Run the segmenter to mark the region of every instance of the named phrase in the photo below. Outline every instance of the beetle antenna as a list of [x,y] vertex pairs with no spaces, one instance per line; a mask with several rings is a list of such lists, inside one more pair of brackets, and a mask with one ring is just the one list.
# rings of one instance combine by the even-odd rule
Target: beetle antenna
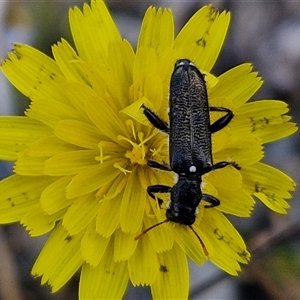
[[200,237],[191,225],[187,226],[191,229],[198,239],[203,249],[205,255],[208,256],[209,256],[209,254],[204,243]]
[[162,224],[169,222],[169,220],[167,219],[163,221],[155,224],[149,227],[144,230],[138,235],[134,238],[134,240],[138,240],[139,239],[148,232],[154,228]]

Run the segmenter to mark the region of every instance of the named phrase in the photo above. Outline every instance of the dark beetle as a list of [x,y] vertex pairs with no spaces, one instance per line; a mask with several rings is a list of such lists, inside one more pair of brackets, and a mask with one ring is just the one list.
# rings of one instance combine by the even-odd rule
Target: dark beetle
[[[219,205],[221,201],[210,195],[202,193],[201,188],[202,176],[210,171],[221,168],[233,163],[223,161],[214,165],[212,159],[211,138],[211,134],[222,129],[230,122],[233,117],[232,111],[226,108],[220,107],[209,107],[206,86],[204,78],[202,74],[192,62],[186,59],[177,60],[171,79],[170,86],[170,109],[169,114],[170,126],[152,111],[148,108],[142,105],[143,112],[149,121],[157,128],[164,132],[169,134],[169,148],[170,166],[163,165],[153,161],[148,161],[148,165],[155,168],[167,171],[172,171],[178,174],[178,181],[173,187],[162,185],[154,185],[147,188],[148,194],[155,200],[154,193],[171,193],[171,200],[168,208],[166,212],[166,220],[147,229],[136,238],[138,238],[152,228],[162,223],[170,221],[189,226],[197,236],[204,247],[203,242],[191,226],[195,221],[196,210],[199,204],[202,199],[210,204],[204,207],[213,207]],[[209,111],[225,112],[226,114],[211,125],[210,122]]]

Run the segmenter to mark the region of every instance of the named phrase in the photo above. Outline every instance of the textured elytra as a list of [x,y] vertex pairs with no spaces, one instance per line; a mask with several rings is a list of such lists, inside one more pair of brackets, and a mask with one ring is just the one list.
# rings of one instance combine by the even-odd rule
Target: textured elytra
[[169,115],[170,121],[170,160],[171,168],[177,173],[189,173],[190,166],[195,166],[198,173],[206,173],[212,166],[211,139],[209,112],[209,107],[205,82],[204,78],[200,71],[194,66],[190,64],[183,64],[179,67],[173,73],[170,85],[170,111]]

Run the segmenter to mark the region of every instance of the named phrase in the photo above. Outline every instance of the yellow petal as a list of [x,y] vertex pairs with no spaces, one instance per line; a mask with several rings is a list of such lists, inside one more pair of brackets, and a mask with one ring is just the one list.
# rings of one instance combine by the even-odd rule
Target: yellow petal
[[219,205],[218,209],[225,213],[230,214],[241,217],[250,217],[251,214],[253,210],[255,202],[252,197],[241,188],[233,190],[226,189],[226,188],[223,189],[220,187],[217,188],[218,192],[218,198],[221,202],[220,207]]
[[[205,259],[205,256],[203,252],[203,249],[198,239],[194,233],[188,226],[178,225],[179,226],[175,226],[175,236],[174,234],[175,239],[178,244],[187,255],[190,258],[196,263],[200,265],[204,263]],[[212,254],[213,252],[212,248],[209,245],[209,243],[204,243],[207,250],[209,254]],[[202,236],[199,237],[202,239]]]
[[243,217],[247,217],[251,214],[255,202],[252,197],[248,193],[244,191],[242,184],[242,177],[238,170],[231,166],[226,167],[209,173],[205,176],[205,181],[208,181],[212,185],[213,185],[217,192],[216,196],[220,201],[220,206],[217,208],[223,212],[232,214],[238,216]]
[[[72,105],[77,111],[80,115],[80,121],[90,123],[90,120],[86,114],[84,106],[85,100],[92,96],[100,93],[90,86],[91,84],[90,79],[86,79],[90,81],[89,82],[88,84],[77,82],[68,82],[64,87],[64,93],[67,98]],[[102,85],[106,86],[105,85],[103,81],[102,81],[97,77],[98,81],[100,81]],[[85,68],[82,66],[86,63],[82,62],[81,64],[81,68]],[[88,77],[87,74],[85,75]],[[85,71],[84,69],[83,72]]]
[[[71,182],[68,186],[66,190],[67,198],[71,198],[80,196],[94,191],[98,189],[105,184],[116,178],[121,171],[113,167],[115,161],[108,161],[101,164],[91,166],[74,176]],[[82,185],[83,181],[86,184]]]
[[282,139],[293,134],[298,131],[298,127],[297,127],[296,123],[289,122],[281,124],[271,125],[261,131],[257,132],[257,134],[260,138],[264,144],[272,142],[277,140]]
[[163,99],[165,98],[163,84],[163,78],[159,71],[158,59],[156,53],[153,48],[140,47],[137,51],[133,72],[133,97],[134,101],[138,100],[144,96],[151,101],[156,109],[159,110],[161,107]]
[[120,34],[103,1],[92,1],[90,6],[84,3],[83,9],[83,13],[76,7],[69,11],[69,20],[72,34],[78,53],[83,60],[91,62],[97,62],[103,64],[107,64],[108,46],[110,43],[117,42],[121,40]]
[[[118,111],[128,105],[128,92],[130,87],[132,83],[132,77],[135,55],[134,51],[129,43],[125,40],[108,45],[109,46],[108,61],[110,62],[109,65],[108,72],[101,72],[103,77],[105,80],[106,97],[111,98],[113,103],[118,107]],[[99,79],[95,78],[95,80],[99,82],[100,85]]]
[[173,46],[174,38],[174,22],[172,13],[170,9],[166,9],[150,7],[146,11],[140,31],[140,35],[138,40],[138,44],[137,48],[144,47],[150,47],[155,49],[159,55],[164,49],[169,48]]
[[60,223],[53,232],[43,248],[34,265],[32,271],[34,277],[42,276],[41,283],[43,284],[48,283],[52,288],[53,293],[58,290],[69,281],[76,271],[79,269],[83,262],[82,256],[80,250],[80,244],[82,237],[82,233],[74,236],[69,236]]
[[145,106],[153,111],[155,111],[154,105],[145,97],[143,97],[138,100],[134,102],[130,105],[121,110],[120,113],[124,113],[125,115],[129,116],[140,123],[147,126],[153,126],[146,117],[143,112],[143,110],[141,107],[142,105],[146,105]]
[[175,243],[172,250],[162,253],[158,254],[159,264],[159,268],[156,279],[151,286],[152,295],[154,299],[188,299],[189,282],[189,278],[187,260],[185,252]]
[[226,272],[232,275],[237,275],[241,268],[240,267],[239,263],[247,263],[250,256],[247,250],[243,240],[239,234],[233,226],[222,213],[215,209],[211,208],[205,210],[201,224],[201,230],[205,235],[214,249],[218,249],[218,251],[215,251],[213,256],[210,256],[210,260],[220,268]]
[[[173,247],[174,239],[174,229],[171,223],[165,223],[150,230],[147,234],[155,251],[159,253],[164,252],[169,250]],[[139,232],[152,226],[166,219],[165,213],[166,214],[165,210],[160,209],[157,201],[151,198],[147,194],[146,211],[143,221],[144,225]],[[139,172],[139,179],[145,192],[149,184],[157,184],[157,183],[169,185],[173,184],[174,180],[172,174],[165,174],[165,172],[161,172],[157,173],[152,171],[150,172],[145,172],[144,176]],[[158,196],[164,199],[163,194]]]
[[[230,139],[230,135],[229,126],[226,126],[225,128],[217,132],[212,135],[212,150],[213,154],[220,151],[227,146],[227,144]],[[211,121],[211,125],[213,123],[212,119]]]
[[74,235],[84,230],[88,225],[95,217],[99,209],[99,203],[97,199],[94,194],[88,194],[90,195],[79,197],[77,198],[64,215],[62,225],[68,232],[70,235]]
[[50,129],[41,123],[32,119],[25,117],[6,117],[2,116],[0,119],[0,158],[7,160],[16,160],[17,154],[23,150],[29,145],[35,141],[48,135],[52,132]]
[[266,164],[260,163],[255,164],[241,169],[241,173],[243,177],[244,189],[246,190],[258,198],[268,207],[278,213],[286,214],[288,212],[286,210],[290,205],[285,201],[291,198],[291,192],[295,190],[295,182],[288,176],[279,170]]
[[[163,224],[154,228],[154,229],[147,232],[147,236],[148,235],[152,245],[156,252],[160,253],[163,252],[170,250],[173,246],[174,240],[173,230],[172,225],[167,223],[168,224]],[[156,224],[160,221],[162,221],[163,220],[158,220],[155,218],[150,218],[147,216],[145,216],[144,219],[145,228],[148,228]]]
[[48,158],[42,157],[32,157],[25,155],[21,155],[23,156],[19,156],[17,161],[15,164],[14,168],[14,172],[20,175],[29,176],[37,176],[46,175],[44,171],[45,161]]
[[107,103],[106,101],[97,97],[91,97],[86,101],[85,106],[86,111],[88,115],[93,122],[97,127],[102,135],[106,136],[112,140],[116,142],[118,141],[117,136],[122,135],[126,136],[126,130],[123,124],[113,110]]
[[71,144],[86,148],[93,149],[98,149],[98,144],[101,139],[100,134],[96,127],[84,122],[77,120],[61,120],[55,129],[55,133],[57,137]]
[[95,158],[100,153],[96,150],[79,150],[75,151],[69,152],[64,152],[56,155],[47,160],[45,164],[45,174],[52,176],[62,176],[76,174],[90,166],[94,165],[99,164]]
[[11,83],[21,92],[26,96],[30,98],[40,98],[54,99],[60,103],[68,103],[63,93],[63,86],[66,80],[54,60],[53,60],[41,52],[29,46],[22,44],[14,44],[14,49],[2,63],[1,67],[4,73]]
[[120,222],[120,209],[122,198],[122,194],[120,194],[115,197],[111,199],[103,199],[97,215],[96,229],[99,234],[105,237],[107,237],[111,236],[118,226]]
[[61,71],[64,75],[68,81],[86,83],[87,79],[81,69],[80,66],[81,59],[80,58],[66,40],[62,39],[62,41],[57,43],[57,45],[53,45],[52,48],[52,52],[56,62],[58,65]]
[[110,241],[102,258],[99,264],[95,267],[89,266],[91,265],[84,263],[82,269],[80,278],[79,291],[79,299],[121,299],[124,295],[125,291],[127,287],[129,277],[127,267],[127,261],[118,262],[114,262],[112,254],[114,250],[114,245],[112,241]]
[[208,94],[211,104],[214,105],[214,99],[225,98],[229,103],[233,103],[234,107],[240,107],[253,96],[256,91],[261,87],[262,81],[257,72],[252,72],[252,64],[246,63],[237,66],[229,70],[218,77],[219,81],[211,90],[208,90]]
[[66,211],[61,211],[51,215],[46,214],[42,209],[42,208],[39,202],[25,214],[20,221],[20,222],[26,229],[32,237],[37,236],[39,236],[47,233],[54,228],[56,222],[62,218],[65,212]]
[[43,209],[47,214],[54,214],[67,207],[73,203],[74,199],[67,199],[66,196],[66,188],[70,182],[72,178],[71,176],[65,176],[55,181],[44,189],[41,195],[40,202]]
[[221,161],[225,161],[234,162],[240,166],[249,165],[258,162],[263,156],[263,149],[261,145],[261,141],[259,139],[252,136],[236,136],[232,135],[228,141],[224,149],[223,149],[218,152],[214,153],[213,157],[214,159],[214,164]]
[[92,221],[87,228],[81,242],[81,250],[83,258],[87,263],[94,267],[98,265],[103,256],[110,239],[109,238],[105,238],[101,236],[95,231],[96,227],[95,221]]
[[151,285],[154,281],[158,272],[159,268],[159,264],[156,252],[153,248],[148,237],[145,236],[139,240],[137,247],[134,252],[132,256],[128,259],[128,269],[131,282],[134,286],[141,285]]
[[253,133],[261,139],[263,143],[271,142],[285,137],[292,134],[297,131],[296,123],[289,122],[291,116],[285,115],[289,110],[286,103],[282,101],[274,100],[260,100],[253,102],[247,103],[238,109],[235,113],[234,123],[235,129],[236,134],[246,134]]
[[28,146],[24,152],[27,155],[33,157],[50,157],[58,154],[62,152],[80,150],[80,148],[78,147],[65,142],[55,136],[51,135],[40,139],[32,143]]
[[180,58],[189,57],[201,70],[210,71],[217,59],[224,42],[230,19],[230,14],[226,12],[218,13],[210,4],[199,9],[186,24],[175,39],[175,48],[180,54]]
[[0,181],[0,223],[4,224],[9,223],[20,221],[22,217],[36,205],[39,201],[41,193],[47,186],[53,182],[53,178],[48,177],[44,176],[39,177],[38,180],[34,177],[30,177],[15,175],[13,175]]
[[35,119],[52,128],[54,128],[60,120],[65,119],[80,119],[81,115],[69,104],[63,103],[50,98],[39,97],[34,100],[31,104],[29,109],[26,111],[26,115],[31,118]]
[[287,104],[285,102],[277,100],[258,100],[253,102],[247,103],[242,106],[238,109],[236,110],[235,114],[235,118],[241,119],[246,118],[250,118],[248,119],[254,118],[258,120],[262,120],[265,116],[268,120],[270,119],[278,117],[285,114],[289,111]]
[[125,233],[120,229],[115,230],[114,243],[114,261],[121,261],[128,260],[134,252],[136,248],[137,244],[138,243],[134,240],[135,234]]
[[145,190],[141,186],[138,177],[136,168],[132,173],[128,175],[128,179],[124,190],[123,197],[120,210],[120,224],[123,231],[128,233],[132,233],[136,234],[141,227],[142,222],[145,208],[146,198],[146,194]]

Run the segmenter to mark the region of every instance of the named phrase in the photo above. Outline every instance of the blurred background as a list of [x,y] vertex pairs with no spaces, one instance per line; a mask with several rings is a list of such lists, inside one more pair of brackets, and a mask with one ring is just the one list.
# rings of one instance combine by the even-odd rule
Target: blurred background
[[[295,190],[289,214],[284,216],[273,213],[258,202],[250,219],[230,218],[245,239],[252,254],[252,259],[249,265],[244,267],[239,278],[231,277],[207,262],[204,266],[196,266],[191,261],[191,288],[190,299],[281,299],[300,299],[300,213],[299,190]],[[218,75],[236,65],[245,62],[252,62],[255,69],[264,78],[264,84],[254,99],[282,99],[289,104],[294,121],[299,123],[300,119],[300,1],[220,1],[210,1],[219,9],[226,9],[232,11],[232,19],[229,33],[220,58],[213,72]],[[68,8],[75,5],[82,7],[83,1],[32,1],[28,0],[10,1],[0,1],[0,60],[5,57],[13,42],[20,42],[30,44],[51,56],[51,46],[63,37],[71,42],[68,21]],[[73,300],[77,299],[78,275],[58,293],[51,294],[49,286],[40,287],[40,280],[31,278],[30,270],[47,237],[31,239],[20,225],[0,226],[0,300],[29,300],[42,299],[47,300],[64,299]],[[144,13],[147,7],[151,5],[171,8],[175,16],[177,33],[183,25],[207,1],[183,1],[107,0],[106,2],[123,36],[135,45]],[[267,146],[265,161],[289,174],[296,182],[300,183],[299,165],[299,133],[291,137]],[[10,85],[1,73],[0,78],[0,115],[22,115],[29,102]],[[135,288],[129,287],[124,299],[152,299],[148,288]],[[12,164],[0,161],[0,179],[9,176],[12,171]]]

